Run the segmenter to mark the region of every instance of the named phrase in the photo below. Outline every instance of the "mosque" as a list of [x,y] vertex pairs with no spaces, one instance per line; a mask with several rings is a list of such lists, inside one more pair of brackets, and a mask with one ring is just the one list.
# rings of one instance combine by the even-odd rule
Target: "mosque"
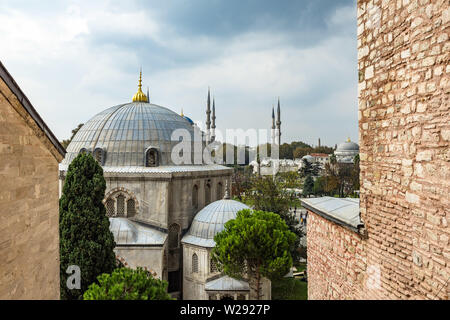
[[[188,134],[190,144],[199,143],[203,146],[198,152],[193,147],[190,159],[201,157],[203,148],[215,140],[215,100],[212,104],[212,123],[210,91],[208,90],[206,113],[206,132],[201,132],[192,120],[165,107],[150,103],[149,94],[142,91],[142,72],[137,91],[130,102],[111,107],[95,115],[81,127],[67,148],[67,153],[59,168],[60,189],[61,191],[69,164],[81,152],[90,152],[103,168],[106,185],[104,202],[116,244],[116,255],[130,267],[145,267],[155,273],[158,278],[168,281],[168,290],[173,297],[188,299],[252,299],[251,290],[248,283],[227,277],[219,273],[213,263],[210,254],[214,244],[214,235],[224,229],[224,223],[236,216],[237,211],[248,207],[242,203],[229,199],[227,187],[231,185],[232,168],[202,161],[198,164],[185,163],[175,164],[171,156],[172,150],[180,141],[171,137],[176,129],[184,129]],[[270,281],[263,286],[264,298],[270,299]]]

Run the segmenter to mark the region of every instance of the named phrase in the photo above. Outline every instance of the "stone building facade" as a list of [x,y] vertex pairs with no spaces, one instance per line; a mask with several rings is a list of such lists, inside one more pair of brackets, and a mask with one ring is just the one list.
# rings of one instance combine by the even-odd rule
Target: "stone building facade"
[[0,299],[60,299],[59,256],[59,215],[58,192],[58,163],[63,159],[65,151],[45,124],[4,66],[0,62]]
[[313,299],[448,299],[450,271],[450,220],[450,114],[449,110],[450,82],[450,8],[448,0],[358,0],[358,11],[359,130],[361,181],[360,215],[364,232],[357,233],[317,215],[314,210],[310,210],[307,229],[308,245],[308,296]]
[[[106,183],[104,203],[116,244],[115,253],[128,266],[134,268],[138,266],[151,270],[158,278],[168,281],[168,291],[174,297],[181,298],[183,291],[183,257],[181,239],[188,230],[195,216],[202,208],[215,201],[223,198],[225,185],[231,180],[232,168],[204,161],[203,154],[204,149],[215,135],[214,131],[205,134],[188,118],[162,106],[151,103],[141,89],[142,74],[139,80],[138,91],[133,97],[131,102],[121,104],[105,109],[88,120],[78,131],[67,148],[67,153],[60,166],[60,185],[63,186],[69,165],[78,154],[88,152],[95,158],[102,167]],[[210,114],[210,94],[208,90],[207,107],[207,122]],[[215,106],[213,100],[213,116],[211,124],[215,128]]]

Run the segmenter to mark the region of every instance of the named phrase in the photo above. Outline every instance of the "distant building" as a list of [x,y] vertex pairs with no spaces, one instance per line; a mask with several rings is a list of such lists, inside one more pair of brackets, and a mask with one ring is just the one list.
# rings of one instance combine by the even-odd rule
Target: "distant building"
[[0,299],[60,299],[59,233],[58,164],[63,158],[66,152],[4,66],[0,63],[0,215]]
[[349,137],[347,141],[342,143],[338,145],[334,153],[336,157],[337,162],[344,163],[353,163],[354,161],[354,157],[359,154],[359,145],[354,142],[352,142]]
[[290,160],[292,159],[275,159],[265,158],[258,163],[255,159],[248,165],[252,166],[254,174],[260,173],[262,175],[272,175],[277,173],[292,172],[297,172],[301,165],[301,159]]

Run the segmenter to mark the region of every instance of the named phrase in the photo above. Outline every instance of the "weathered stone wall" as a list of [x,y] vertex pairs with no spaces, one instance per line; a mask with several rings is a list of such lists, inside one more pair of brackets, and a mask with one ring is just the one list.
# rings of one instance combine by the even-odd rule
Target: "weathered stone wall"
[[345,228],[309,211],[308,211],[307,234],[307,244],[308,256],[307,261],[308,283],[308,299],[337,299],[362,298],[364,291],[372,290],[366,274],[366,263],[365,242],[361,240],[361,236],[353,231]]
[[58,178],[58,164],[62,157],[45,135],[37,126],[34,121],[4,82],[0,78],[0,299],[59,299],[60,294],[59,273],[59,239]]
[[[352,242],[350,248],[354,248],[353,237],[341,227],[333,226],[331,222],[324,223],[312,212],[308,220],[308,247],[309,294],[311,298],[380,299],[449,299],[450,260],[449,230],[450,212],[450,114],[449,109],[450,81],[450,9],[448,0],[358,0],[359,133],[361,176],[361,216],[367,231],[367,239],[356,241],[356,253],[347,261],[330,252],[331,258],[320,256],[320,252],[329,252],[334,246],[342,254],[342,245],[349,245],[344,236],[349,236]],[[354,288],[348,285],[355,271],[360,271],[359,267],[353,268],[345,264],[355,259],[363,262],[362,281],[352,282]],[[378,274],[379,281],[372,282],[379,289],[367,290],[367,279]],[[334,228],[338,228],[335,236],[328,235]],[[359,245],[364,250],[358,253]]]
[[153,273],[156,273],[156,278],[160,279],[164,279],[163,270],[163,265],[164,247],[152,247],[130,246],[116,246],[114,250],[117,256],[123,259],[127,264],[126,266],[135,269],[138,267],[146,268]]

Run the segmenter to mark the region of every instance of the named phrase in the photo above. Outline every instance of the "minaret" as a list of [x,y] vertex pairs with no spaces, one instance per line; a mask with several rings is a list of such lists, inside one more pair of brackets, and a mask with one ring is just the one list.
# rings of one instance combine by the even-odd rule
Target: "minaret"
[[211,125],[210,116],[211,112],[210,107],[210,90],[208,87],[207,105],[206,116],[207,114],[206,125],[206,142],[209,143],[210,143],[210,123]]
[[281,145],[281,128],[280,111],[280,99],[278,98],[277,116],[277,123],[276,121],[277,133],[278,145]]
[[215,112],[215,100],[213,96],[213,104],[212,111],[212,115],[211,138],[211,142],[214,142],[215,140],[215,127],[216,129],[215,120],[216,119]]
[[271,144],[273,145],[275,142],[275,119],[274,106],[272,106],[272,120],[271,137]]
[[318,139],[318,146],[320,149],[321,145],[321,141],[319,137]]

